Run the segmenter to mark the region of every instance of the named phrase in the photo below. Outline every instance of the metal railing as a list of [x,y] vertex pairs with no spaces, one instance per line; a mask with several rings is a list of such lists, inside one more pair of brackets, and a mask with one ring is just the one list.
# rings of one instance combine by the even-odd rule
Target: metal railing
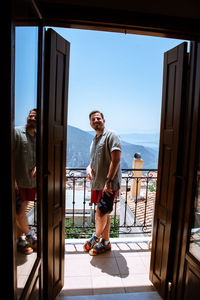
[[[135,234],[144,236],[145,235],[151,235],[152,226],[156,193],[157,177],[157,169],[122,169],[122,179],[120,191],[114,203],[113,211],[111,214],[111,237],[120,237],[128,234],[134,236]],[[95,221],[96,205],[90,203],[90,184],[86,179],[86,168],[66,168],[66,208],[65,212],[66,222],[65,226],[66,238],[78,238],[90,236],[95,230]],[[135,175],[140,172],[141,176]]]

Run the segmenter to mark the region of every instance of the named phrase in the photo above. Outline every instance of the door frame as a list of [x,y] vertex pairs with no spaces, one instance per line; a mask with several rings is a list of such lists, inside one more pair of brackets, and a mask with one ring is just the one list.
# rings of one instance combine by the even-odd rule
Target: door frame
[[43,25],[39,23],[37,26],[38,28],[38,42],[37,46],[38,50],[37,73],[37,133],[36,154],[37,160],[36,164],[37,172],[37,222],[38,226],[37,237],[37,257],[35,262],[29,275],[28,279],[20,296],[20,300],[26,300],[34,298],[34,293],[37,293],[36,286],[37,286],[39,294],[42,300],[43,288],[43,112],[43,86],[44,64],[44,54],[43,56],[44,48],[44,32]]
[[[21,26],[31,25],[37,23],[38,25],[38,18],[32,19],[26,11],[26,8],[24,10],[26,17],[18,18],[14,15],[8,17],[9,28],[4,51],[6,59],[6,68],[8,76],[4,76],[3,80],[3,84],[5,87],[7,99],[3,117],[1,120],[2,128],[7,124],[6,128],[2,136],[2,140],[4,140],[6,136],[9,137],[6,141],[4,155],[8,162],[13,156],[13,144],[14,104],[14,38],[14,28],[16,24]],[[10,200],[3,204],[3,212],[6,214],[9,225],[6,230],[6,234],[2,234],[4,243],[7,244],[13,245],[12,251],[2,251],[2,257],[6,258],[10,262],[7,271],[7,275],[3,274],[2,278],[6,277],[5,284],[6,290],[10,292],[13,299],[16,297],[16,292],[15,288],[16,284],[15,259],[15,245],[13,237],[15,237],[15,231],[13,236],[14,223],[14,214],[15,208],[13,204],[14,202],[14,196],[13,192],[14,182],[13,168],[12,163],[2,168],[5,180],[3,180],[4,192],[5,196]],[[85,28],[89,29],[113,31],[128,33],[128,29],[130,22],[132,27],[134,26],[132,18],[133,14],[127,12],[131,18],[128,18],[126,23],[123,13],[119,11],[116,13],[113,8],[110,12],[109,18],[103,13],[103,17],[99,22],[99,13],[93,14],[93,24],[89,23],[84,16],[85,10],[79,16],[79,21],[77,21],[76,12],[73,17],[64,23],[59,19],[59,15],[52,20],[46,19],[46,22],[42,18],[42,12],[39,17],[41,26],[47,25],[56,26],[66,25],[73,28]],[[158,32],[156,29],[148,30],[153,22],[152,18],[148,18],[145,26],[136,26],[134,29],[134,33],[139,34],[154,35],[162,37],[165,36],[166,38],[171,37],[175,38],[200,39],[200,32],[197,29],[194,36],[191,29],[187,34],[184,27],[177,30],[175,27],[167,31],[162,21]],[[115,30],[112,29],[112,23],[105,23],[105,21],[112,17],[116,18],[117,15],[117,19],[115,22]],[[166,24],[170,24],[171,19],[167,17],[165,19]],[[40,120],[43,121],[42,110],[42,102]],[[1,222],[1,232],[3,232],[5,228]],[[13,8],[13,4],[11,0],[11,6],[8,5],[8,9]],[[41,141],[42,139],[43,129],[41,125]],[[8,182],[7,178],[11,178],[11,182]],[[158,15],[157,20],[161,20]],[[41,246],[41,256],[42,254],[42,244]],[[8,282],[7,278],[11,278]],[[41,10],[37,7],[38,11]]]
[[190,69],[193,76],[191,76],[189,85],[188,110],[188,124],[187,126],[188,130],[186,139],[188,140],[187,147],[184,159],[184,175],[185,179],[181,197],[182,202],[181,212],[178,225],[180,242],[176,244],[180,247],[179,252],[179,256],[176,257],[176,264],[174,269],[173,280],[176,284],[175,289],[172,289],[172,293],[175,299],[188,299],[188,295],[186,291],[188,283],[188,274],[191,269],[200,285],[200,262],[189,252],[190,236],[190,232],[192,224],[194,203],[196,191],[196,180],[197,168],[199,161],[199,151],[200,143],[198,139],[200,130],[200,125],[199,121],[200,117],[200,107],[199,103],[200,97],[200,44],[194,41],[191,45],[191,64]]

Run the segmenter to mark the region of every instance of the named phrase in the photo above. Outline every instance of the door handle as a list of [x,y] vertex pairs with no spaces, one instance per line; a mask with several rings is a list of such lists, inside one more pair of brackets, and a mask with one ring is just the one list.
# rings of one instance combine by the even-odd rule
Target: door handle
[[175,173],[173,175],[176,179],[183,180],[185,179],[185,177],[181,175],[179,175]]
[[51,176],[51,173],[48,169],[47,172],[44,173],[44,178],[47,178],[50,174]]

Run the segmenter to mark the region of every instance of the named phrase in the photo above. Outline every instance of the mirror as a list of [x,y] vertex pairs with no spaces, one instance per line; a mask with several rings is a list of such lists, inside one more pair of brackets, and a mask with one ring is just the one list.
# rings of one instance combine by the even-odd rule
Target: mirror
[[192,226],[190,236],[190,244],[189,249],[190,253],[200,261],[200,148],[199,150],[199,154],[197,171],[196,178],[196,190],[194,202],[194,207],[192,219]]
[[16,212],[16,217],[17,255],[16,259],[17,269],[17,293],[19,298],[28,278],[37,257],[37,195],[36,176],[37,172],[36,167],[36,161],[37,107],[37,91],[38,45],[38,27],[16,27],[15,30],[15,121],[14,136],[15,140],[14,153],[15,177]]

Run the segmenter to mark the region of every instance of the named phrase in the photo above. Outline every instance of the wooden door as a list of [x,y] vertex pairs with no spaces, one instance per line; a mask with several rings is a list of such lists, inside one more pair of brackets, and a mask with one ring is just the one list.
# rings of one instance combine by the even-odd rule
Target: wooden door
[[160,138],[158,173],[157,190],[154,219],[152,242],[152,249],[150,271],[150,279],[162,297],[166,299],[168,283],[170,280],[173,257],[174,237],[176,228],[174,222],[176,195],[178,195],[180,184],[182,168],[181,163],[183,146],[182,143],[182,127],[184,122],[183,118],[186,98],[187,64],[187,43],[183,43],[178,46],[170,50],[164,54],[163,88],[162,99]]
[[64,258],[65,236],[65,188],[66,180],[65,176],[66,162],[66,143],[67,121],[68,90],[69,64],[69,56],[70,44],[55,32],[51,29],[47,29],[45,37],[45,62],[44,85],[44,180],[44,203],[43,207],[44,211],[44,292],[44,299],[54,299],[63,286],[64,280]]
[[[191,125],[188,134],[189,145],[187,155],[185,158],[186,166],[185,165],[186,173],[186,184],[184,196],[182,200],[184,204],[184,208],[182,216],[182,224],[179,226],[182,234],[181,239],[179,269],[177,273],[176,288],[174,294],[174,298],[178,300],[189,300],[191,299],[196,300],[200,298],[200,245],[199,241],[200,233],[200,196],[199,192],[200,184],[200,142],[199,138],[200,134],[200,59],[200,43],[194,43],[193,41],[190,53],[191,58],[190,59],[191,63],[190,72],[190,95],[189,99],[190,107],[189,111],[191,116],[187,115]],[[194,218],[198,216],[198,219]],[[197,213],[195,217],[195,212]]]

